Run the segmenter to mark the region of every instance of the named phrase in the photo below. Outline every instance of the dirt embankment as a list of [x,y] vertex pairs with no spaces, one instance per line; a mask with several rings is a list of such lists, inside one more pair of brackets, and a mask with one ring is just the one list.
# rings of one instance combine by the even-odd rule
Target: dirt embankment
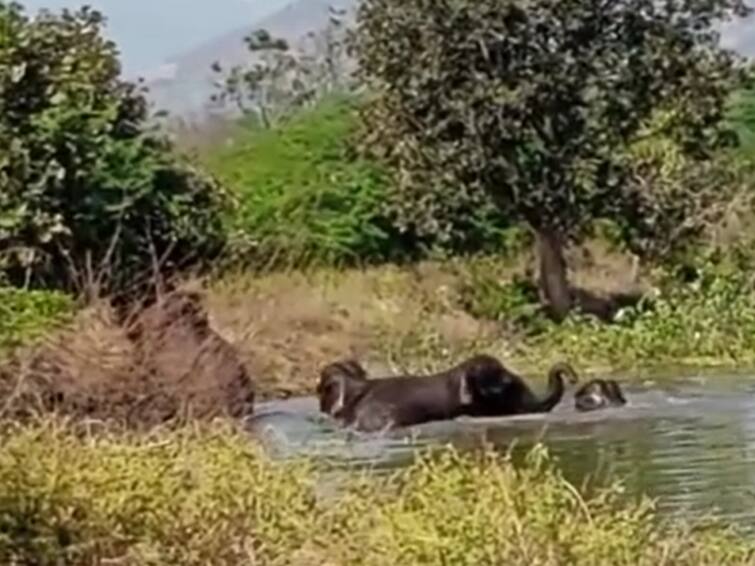
[[234,348],[211,327],[200,296],[189,292],[179,292],[167,296],[125,322],[116,322],[114,312],[105,305],[98,305],[81,314],[73,325],[54,334],[31,352],[20,352],[3,368],[0,388],[4,417],[20,419],[42,413],[55,412],[78,419],[115,422],[134,428],[149,427],[187,418],[211,418],[217,416],[242,417],[252,413],[256,387]]

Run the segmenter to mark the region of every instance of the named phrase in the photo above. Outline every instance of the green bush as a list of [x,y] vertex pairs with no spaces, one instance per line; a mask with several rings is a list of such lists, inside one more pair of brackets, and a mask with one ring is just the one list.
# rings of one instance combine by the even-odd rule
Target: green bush
[[62,321],[72,312],[73,302],[70,297],[62,293],[46,291],[29,291],[12,288],[0,288],[0,350],[15,347],[26,343],[42,335],[49,330],[51,326]]
[[236,238],[237,250],[248,263],[297,265],[316,264],[335,265],[416,257],[437,248],[449,250],[495,248],[504,243],[499,219],[493,220],[487,209],[469,205],[463,211],[455,210],[444,217],[450,225],[447,239],[422,233],[413,226],[401,226],[386,211],[389,199],[402,197],[389,189],[393,182],[381,167],[356,155],[351,146],[352,135],[357,124],[353,98],[342,97],[325,100],[312,109],[302,111],[272,130],[262,130],[251,125],[235,136],[229,149],[218,150],[207,157],[208,166],[235,191],[240,205],[229,223]]
[[667,526],[657,521],[648,502],[623,503],[619,486],[584,497],[562,477],[541,448],[534,450],[522,466],[515,466],[505,457],[491,453],[461,455],[450,449],[423,456],[409,468],[387,477],[368,474],[348,481],[326,495],[317,494],[328,477],[311,464],[302,462],[272,463],[248,437],[223,426],[175,431],[150,437],[78,436],[53,422],[22,429],[6,430],[0,441],[0,559],[7,564],[169,564],[236,565],[240,564],[373,565],[526,565],[555,566],[559,564],[647,566],[662,563],[693,566],[751,564],[753,545],[716,527]]
[[385,179],[381,171],[369,163],[350,157],[346,141],[350,127],[348,103],[343,100],[327,102],[314,110],[298,114],[277,129],[263,130],[252,126],[236,138],[231,149],[218,151],[207,159],[211,169],[236,191],[239,206],[230,222],[230,228],[236,236],[237,250],[250,262],[269,264],[290,263],[296,265],[311,263],[337,264],[385,257],[395,251],[400,253],[401,244],[390,241],[395,235],[380,214],[380,206],[384,196]]
[[88,7],[74,13],[67,11],[57,14],[43,11],[33,18],[27,17],[19,6],[0,1],[0,214],[0,268],[13,284],[29,282],[67,288],[103,272],[110,277],[104,282],[116,289],[125,287],[160,260],[165,270],[184,268],[218,252],[224,241],[220,212],[222,196],[214,181],[172,155],[170,144],[147,127],[148,104],[136,85],[121,80],[117,48],[102,36],[103,17]]
[[648,297],[645,302],[620,314],[616,324],[607,326],[585,317],[573,316],[560,327],[549,324],[527,345],[537,351],[555,352],[577,362],[601,363],[613,366],[649,366],[676,363],[699,365],[735,365],[755,362],[755,288],[747,276],[741,272],[717,272],[710,268],[702,272],[700,279],[691,283],[681,284],[675,280],[661,282],[657,297]]

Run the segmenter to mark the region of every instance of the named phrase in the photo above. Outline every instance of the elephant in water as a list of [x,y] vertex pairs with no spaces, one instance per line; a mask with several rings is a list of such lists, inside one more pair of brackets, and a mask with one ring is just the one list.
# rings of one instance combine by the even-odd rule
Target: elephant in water
[[571,381],[577,377],[568,364],[558,364],[551,369],[548,393],[542,398],[537,397],[518,376],[506,369],[496,358],[486,355],[476,355],[443,372],[427,376],[400,376],[377,379],[369,379],[365,370],[359,363],[352,360],[333,363],[323,368],[317,390],[321,411],[330,415],[345,425],[367,432],[410,426],[432,421],[448,420],[463,416],[497,416],[550,411],[560,400],[565,390],[564,375]]
[[506,369],[506,385],[502,392],[491,399],[483,406],[475,407],[470,416],[503,416],[523,414],[550,412],[561,400],[566,390],[566,382],[573,385],[578,382],[578,376],[570,364],[564,362],[560,362],[553,365],[548,372],[548,382],[546,391],[543,396],[538,396],[526,383],[522,378]]
[[581,386],[574,394],[575,406],[578,411],[584,412],[597,410],[609,407],[618,407],[626,405],[627,402],[617,382],[613,380],[594,379]]

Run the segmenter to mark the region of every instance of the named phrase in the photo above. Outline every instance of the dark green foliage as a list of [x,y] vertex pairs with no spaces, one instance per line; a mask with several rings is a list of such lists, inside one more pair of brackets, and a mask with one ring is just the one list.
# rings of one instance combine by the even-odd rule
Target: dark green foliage
[[17,5],[0,2],[0,257],[2,270],[11,282],[69,287],[79,282],[82,272],[105,272],[110,289],[122,289],[160,262],[164,271],[185,267],[216,253],[224,241],[219,213],[222,198],[214,182],[172,155],[170,145],[144,126],[148,116],[145,98],[136,86],[121,80],[117,48],[101,36],[103,17],[87,7],[76,13],[65,11],[58,15],[46,12],[29,19]]
[[[366,0],[360,8],[357,50],[363,77],[374,93],[365,113],[369,142],[401,172],[403,189],[425,193],[442,183],[461,193],[483,191],[492,196],[503,213],[567,236],[577,236],[597,216],[621,216],[638,212],[626,148],[659,110],[673,110],[664,133],[680,143],[686,154],[701,158],[731,139],[719,126],[725,100],[739,77],[732,54],[719,48],[712,26],[719,17],[745,11],[739,0],[692,3],[622,0],[598,3],[588,0],[536,0],[528,2],[509,0]],[[420,207],[404,210],[410,217],[423,212]],[[426,199],[446,199],[449,193],[431,194]]]

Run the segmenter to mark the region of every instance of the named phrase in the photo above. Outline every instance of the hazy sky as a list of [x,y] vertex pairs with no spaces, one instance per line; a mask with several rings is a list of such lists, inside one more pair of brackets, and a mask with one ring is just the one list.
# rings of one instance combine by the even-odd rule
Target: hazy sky
[[126,74],[141,74],[157,67],[167,58],[187,50],[215,36],[253,22],[285,6],[291,0],[59,0],[20,0],[31,14],[41,8],[57,10],[65,7],[76,8],[84,4],[88,4],[104,13],[108,17],[107,33],[119,45]]
[[[75,8],[87,3],[101,11],[108,17],[107,33],[117,43],[121,50],[125,73],[129,76],[146,73],[154,70],[169,57],[186,51],[209,39],[234,29],[248,25],[288,4],[290,0],[30,0],[20,0],[32,13],[40,8],[59,9],[63,7]],[[750,55],[755,55],[755,18],[736,26],[727,39]]]

